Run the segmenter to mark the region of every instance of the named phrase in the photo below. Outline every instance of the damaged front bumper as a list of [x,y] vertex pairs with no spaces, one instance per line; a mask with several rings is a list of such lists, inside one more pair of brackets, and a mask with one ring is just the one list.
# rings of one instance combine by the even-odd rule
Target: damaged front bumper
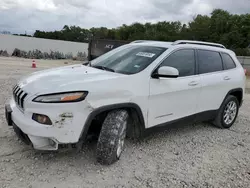
[[[18,107],[12,98],[9,105],[6,105],[5,112],[6,118],[8,125],[12,126],[17,135],[21,140],[27,144],[32,144],[33,148],[39,150],[57,150],[60,145],[69,144],[74,144],[79,142],[81,136],[84,129],[85,122],[89,114],[91,113],[90,108],[84,108],[84,102],[75,103],[69,104],[31,104],[26,106],[25,111],[21,111]],[[33,113],[43,114],[48,116],[52,120],[52,125],[47,125],[41,124],[33,120],[32,117]]]
[[9,126],[13,126],[13,128],[16,134],[19,138],[20,139],[25,143],[26,143],[28,146],[31,142],[29,138],[26,134],[22,132],[22,130],[18,128],[12,120],[11,114],[12,116],[12,110],[10,106],[11,105],[5,105],[5,115],[7,123]]

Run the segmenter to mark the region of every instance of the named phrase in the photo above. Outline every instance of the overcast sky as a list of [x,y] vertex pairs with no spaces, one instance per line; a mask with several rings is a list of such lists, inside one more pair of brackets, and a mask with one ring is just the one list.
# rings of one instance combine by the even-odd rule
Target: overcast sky
[[195,14],[209,14],[215,8],[221,8],[237,14],[244,13],[250,13],[250,0],[0,0],[0,31],[6,30],[15,33],[32,33],[36,30],[44,30],[48,31],[55,30],[60,30],[65,25],[76,25],[87,28],[104,26],[109,28],[119,26],[123,24],[130,24],[134,22],[144,22],[171,21],[179,20],[185,22],[190,21]]

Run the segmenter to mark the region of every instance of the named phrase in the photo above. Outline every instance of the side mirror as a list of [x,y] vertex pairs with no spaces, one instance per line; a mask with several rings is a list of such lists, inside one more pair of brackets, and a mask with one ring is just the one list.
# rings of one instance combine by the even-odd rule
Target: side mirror
[[175,68],[167,66],[163,66],[159,68],[152,76],[154,78],[162,78],[160,77],[167,78],[177,78],[179,75],[179,71]]

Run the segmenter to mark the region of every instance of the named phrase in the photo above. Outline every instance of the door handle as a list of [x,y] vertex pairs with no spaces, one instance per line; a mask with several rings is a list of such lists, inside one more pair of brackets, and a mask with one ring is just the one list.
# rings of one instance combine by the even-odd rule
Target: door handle
[[226,76],[225,75],[224,80],[230,80],[232,79],[228,76]]
[[190,86],[194,86],[198,85],[198,82],[197,81],[193,81],[188,84]]

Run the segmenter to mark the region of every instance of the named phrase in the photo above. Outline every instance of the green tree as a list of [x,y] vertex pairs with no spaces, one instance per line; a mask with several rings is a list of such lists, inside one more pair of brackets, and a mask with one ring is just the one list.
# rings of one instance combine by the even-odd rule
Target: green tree
[[224,44],[227,47],[233,49],[245,48],[250,44],[250,14],[245,14],[237,15],[231,14],[227,11],[220,9],[214,9],[210,16],[204,15],[198,15],[191,21],[187,24],[183,24],[179,21],[172,22],[164,21],[156,23],[147,23],[143,24],[137,22],[130,25],[123,25],[119,27],[110,29],[105,27],[87,29],[76,26],[70,26],[66,25],[59,31],[53,31],[47,32],[38,30],[34,33],[33,37],[81,42],[86,42],[91,38],[123,40],[150,40],[173,41],[181,39],[186,40],[196,40],[216,42]]

